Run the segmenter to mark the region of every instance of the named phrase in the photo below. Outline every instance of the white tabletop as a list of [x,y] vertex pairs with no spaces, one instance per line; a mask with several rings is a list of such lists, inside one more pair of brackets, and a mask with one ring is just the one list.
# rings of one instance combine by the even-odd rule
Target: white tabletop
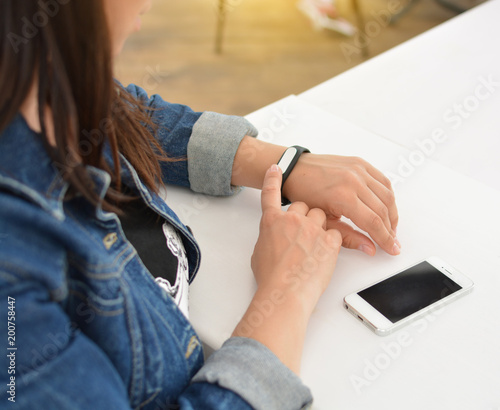
[[440,162],[500,190],[500,163],[498,159],[500,135],[500,48],[498,44],[500,37],[500,1],[492,0],[479,6],[312,89],[300,95],[302,99],[352,122],[374,133],[413,150],[420,150],[419,143],[432,138],[432,134],[441,130],[449,137],[446,141],[438,144],[430,156]]
[[[356,251],[342,250],[333,279],[314,312],[307,333],[301,375],[313,391],[316,409],[500,409],[500,298],[498,294],[500,287],[500,191],[495,183],[500,175],[494,167],[494,178],[489,178],[490,168],[476,173],[476,166],[484,165],[499,142],[490,136],[500,132],[500,127],[491,107],[500,99],[495,91],[457,130],[461,137],[476,138],[476,133],[466,133],[466,129],[492,130],[474,144],[476,155],[465,156],[472,172],[460,167],[460,161],[446,154],[457,148],[450,142],[441,143],[439,153],[424,156],[419,164],[399,178],[394,185],[400,214],[398,236],[403,246],[401,255],[393,258],[379,250],[374,258]],[[470,36],[471,21],[486,21],[500,10],[498,0],[480,7],[416,39],[298,97],[291,96],[247,116],[260,130],[262,139],[285,145],[298,144],[306,146],[314,152],[362,156],[384,172],[398,175],[402,162],[415,160],[413,141],[441,124],[442,112],[470,94],[481,75],[487,78],[489,70],[467,67],[444,74],[435,67],[438,61],[448,71],[447,60],[440,59],[454,42],[454,60],[467,59],[471,46],[465,38]],[[260,192],[249,188],[230,198],[216,198],[193,194],[186,190],[169,187],[167,200],[185,223],[192,227],[203,251],[201,270],[191,288],[190,318],[204,341],[213,348],[219,347],[230,334],[248,306],[255,288],[249,260],[257,237],[260,214]],[[476,286],[472,293],[420,321],[384,338],[375,335],[343,309],[342,300],[345,295],[431,255],[439,256],[471,278]],[[427,47],[426,58],[401,61],[399,67],[393,66],[397,53],[412,55]],[[456,78],[438,89],[432,78],[437,74]],[[493,50],[498,36],[483,38],[490,45],[478,44],[476,48]],[[384,74],[383,66],[393,73],[385,78],[385,87],[377,82]],[[344,90],[348,101],[344,107],[337,90]],[[483,57],[485,67],[497,59]],[[418,97],[427,104],[423,107],[413,100]],[[363,81],[363,87],[350,89],[358,81]],[[407,91],[398,93],[394,81]],[[499,73],[492,64],[492,75]],[[453,42],[447,37],[454,32]],[[489,126],[480,128],[485,121]]]

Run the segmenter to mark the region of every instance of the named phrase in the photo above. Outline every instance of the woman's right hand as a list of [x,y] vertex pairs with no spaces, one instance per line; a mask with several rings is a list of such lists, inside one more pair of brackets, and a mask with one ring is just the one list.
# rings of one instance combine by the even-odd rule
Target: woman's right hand
[[290,205],[287,211],[283,211],[281,207],[281,171],[277,166],[273,166],[266,174],[263,185],[261,197],[262,215],[260,226],[260,232],[252,258],[252,268],[259,288],[268,289],[278,289],[286,294],[292,293],[297,296],[302,297],[314,307],[318,299],[326,288],[334,271],[339,250],[342,243],[341,233],[334,229],[326,230],[327,217],[324,211],[318,208],[310,209],[304,202],[296,202]]
[[281,209],[281,170],[274,164],[266,173],[261,194],[262,216],[259,235],[252,258],[252,267],[258,286],[257,290],[245,314],[233,333],[233,336],[253,338],[268,347],[288,367],[298,374],[305,335],[309,318],[321,295],[328,285],[335,267],[337,258],[342,242],[341,234],[334,229],[326,230],[326,215],[321,209],[310,209],[306,204],[299,202],[293,203],[286,212]]

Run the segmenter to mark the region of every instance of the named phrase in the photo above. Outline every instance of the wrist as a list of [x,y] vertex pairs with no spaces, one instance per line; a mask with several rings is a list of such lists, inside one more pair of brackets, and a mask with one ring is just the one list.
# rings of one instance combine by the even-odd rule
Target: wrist
[[295,145],[287,148],[279,160],[278,165],[282,171],[282,178],[281,193],[282,199],[281,201],[283,206],[289,205],[291,202],[288,198],[284,193],[284,187],[289,177],[293,172],[295,167],[303,154],[311,152],[306,148],[301,146]]
[[264,305],[273,306],[273,310],[282,310],[288,312],[293,312],[294,317],[299,318],[307,322],[315,307],[322,293],[319,286],[314,286],[314,284],[306,279],[298,276],[289,276],[286,281],[278,284],[267,284],[265,287],[259,286],[254,296],[253,300]]
[[235,186],[244,186],[254,188],[261,189],[265,174],[272,164],[276,164],[286,149],[286,147],[265,142],[249,136],[245,136],[241,142],[234,159],[232,173],[231,184]]

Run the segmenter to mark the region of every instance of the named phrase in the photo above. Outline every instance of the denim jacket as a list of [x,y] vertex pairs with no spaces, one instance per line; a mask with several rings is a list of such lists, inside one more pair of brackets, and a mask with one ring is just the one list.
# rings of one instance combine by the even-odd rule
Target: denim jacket
[[[247,409],[294,409],[308,405],[312,400],[309,389],[262,344],[247,338],[231,338],[204,363],[201,343],[191,325],[172,300],[155,282],[124,235],[117,215],[93,207],[80,196],[66,197],[67,184],[44,148],[39,135],[30,130],[22,116],[18,115],[0,135],[0,303],[2,307],[0,377],[2,407],[9,401],[16,401],[12,408],[33,409]],[[163,183],[184,186],[196,191],[214,195],[231,195],[235,190],[230,183],[234,155],[244,135],[256,136],[256,131],[245,119],[211,113],[196,113],[184,106],[167,103],[157,96],[149,98],[143,89],[129,85],[128,91],[154,109],[150,112],[155,123],[161,124],[157,139],[171,157],[184,157],[188,160],[162,164]],[[145,187],[130,164],[121,157],[123,182],[137,191],[151,208],[177,228],[182,238],[189,259],[190,281],[194,278],[200,263],[200,251],[194,237],[162,199]],[[87,167],[96,189],[103,197],[110,183],[110,176],[102,170]]]

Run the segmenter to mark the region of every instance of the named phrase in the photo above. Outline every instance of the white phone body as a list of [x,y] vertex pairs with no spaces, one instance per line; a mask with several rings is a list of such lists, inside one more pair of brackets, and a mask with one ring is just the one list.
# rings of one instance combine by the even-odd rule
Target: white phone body
[[437,257],[431,257],[349,295],[344,298],[344,307],[378,335],[382,336],[387,335],[430,312],[437,310],[446,304],[470,292],[474,285],[472,281]]

